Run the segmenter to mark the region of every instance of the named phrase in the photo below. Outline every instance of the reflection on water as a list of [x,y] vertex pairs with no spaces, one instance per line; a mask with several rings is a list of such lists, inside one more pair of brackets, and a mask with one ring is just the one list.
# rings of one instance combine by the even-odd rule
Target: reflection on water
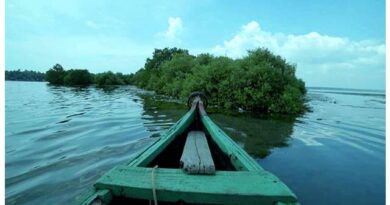
[[144,125],[153,136],[159,136],[168,129],[187,112],[187,108],[183,103],[173,102],[163,98],[148,94],[140,94],[143,101],[144,109],[142,116],[143,121]]
[[270,118],[256,118],[248,116],[242,115],[232,116],[228,116],[221,114],[213,114],[209,116],[231,137],[243,148],[251,155],[254,157],[258,157],[263,158],[270,154],[270,150],[275,147],[281,147],[288,146],[288,140],[291,135],[293,131],[294,119],[292,118],[282,119],[274,117]]
[[[126,162],[144,149],[179,119],[187,110],[186,104],[162,98],[131,86],[100,88],[91,87],[75,88],[48,86],[44,83],[20,82],[6,82],[6,204],[69,204],[82,192],[91,186],[96,179],[113,166]],[[384,164],[385,140],[384,113],[385,101],[384,94],[379,92],[373,93],[359,91],[311,89],[308,94],[312,111],[297,118],[283,116],[277,117],[254,116],[249,114],[235,113],[227,115],[209,109],[209,116],[229,135],[264,167],[277,175],[297,194],[302,204],[368,204],[381,204],[384,200]]]

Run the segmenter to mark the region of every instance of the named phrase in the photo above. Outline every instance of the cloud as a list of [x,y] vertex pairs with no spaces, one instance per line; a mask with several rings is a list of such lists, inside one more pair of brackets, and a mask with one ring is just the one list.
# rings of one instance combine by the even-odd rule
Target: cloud
[[179,40],[178,37],[182,31],[183,29],[182,21],[180,17],[169,17],[168,22],[168,29],[165,31],[158,34],[162,36],[167,40],[170,41],[175,41]]
[[[385,44],[371,40],[355,41],[345,38],[325,35],[315,32],[299,35],[268,32],[262,29],[256,21],[252,21],[242,27],[230,40],[224,41],[223,45],[218,45],[211,49],[211,53],[218,55],[225,55],[236,58],[246,55],[248,50],[260,47],[264,47],[285,58],[290,62],[297,64],[297,75],[305,80],[309,86],[369,87],[384,88],[385,80],[384,74],[385,68]],[[361,81],[359,86],[359,82],[354,81]]]

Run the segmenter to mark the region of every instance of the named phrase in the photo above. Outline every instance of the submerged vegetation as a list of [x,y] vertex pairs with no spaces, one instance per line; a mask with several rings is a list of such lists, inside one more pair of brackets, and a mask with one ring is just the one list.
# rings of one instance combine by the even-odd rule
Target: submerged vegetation
[[304,97],[306,90],[304,82],[295,76],[296,66],[287,62],[282,57],[272,54],[268,49],[259,49],[248,51],[248,55],[240,59],[233,59],[226,57],[216,57],[209,54],[201,54],[197,56],[190,55],[187,50],[179,49],[175,48],[171,49],[155,49],[152,59],[148,58],[143,69],[139,70],[134,76],[130,82],[142,88],[156,91],[156,93],[184,99],[193,91],[202,91],[210,98],[210,103],[219,107],[227,109],[240,109],[250,111],[266,113],[299,113],[304,111]]
[[188,50],[175,48],[155,49],[152,58],[147,58],[144,67],[134,74],[125,75],[121,73],[106,72],[92,75],[88,70],[80,69],[65,70],[58,63],[46,72],[46,80],[52,85],[67,85],[71,86],[96,84],[98,86],[120,85],[131,84],[147,90],[152,90],[159,94],[179,99],[186,99],[193,91],[203,91],[209,98],[209,103],[220,108],[231,110],[240,110],[264,113],[300,113],[305,110],[304,97],[306,92],[305,83],[295,76],[296,65],[289,63],[280,56],[273,54],[269,50],[261,48],[249,51],[247,55],[238,59],[207,54],[200,54],[196,56],[189,54]]

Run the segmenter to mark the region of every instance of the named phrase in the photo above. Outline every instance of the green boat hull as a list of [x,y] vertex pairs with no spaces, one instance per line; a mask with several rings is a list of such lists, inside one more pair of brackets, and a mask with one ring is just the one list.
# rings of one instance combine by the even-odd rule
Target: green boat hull
[[[155,199],[160,204],[262,204],[266,205],[283,204],[299,204],[295,195],[289,188],[274,175],[266,171],[213,122],[204,110],[202,101],[196,100],[189,111],[161,137],[136,157],[126,164],[115,167],[96,181],[92,190],[77,199],[76,204],[82,205],[101,204],[119,204],[127,202],[138,204],[146,202],[152,203]],[[214,175],[189,175],[178,167],[170,166],[176,164],[177,158],[175,150],[180,150],[180,142],[193,127],[201,128],[207,134],[210,148],[213,152],[213,157],[216,162],[216,171]],[[164,162],[170,160],[175,163]]]

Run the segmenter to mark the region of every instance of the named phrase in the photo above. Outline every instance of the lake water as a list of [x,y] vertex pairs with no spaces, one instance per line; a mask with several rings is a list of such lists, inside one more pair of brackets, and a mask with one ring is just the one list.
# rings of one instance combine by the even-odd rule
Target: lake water
[[[115,89],[54,87],[38,82],[16,82],[6,81],[5,86],[5,110],[6,204],[43,204],[69,204],[81,193],[92,185],[96,179],[115,165],[124,163],[139,153],[178,120],[187,111],[184,105],[159,98],[150,93],[131,86],[123,86]],[[312,88],[308,92],[309,105],[312,111],[298,117],[266,117],[235,113],[228,115],[210,110],[210,117],[266,169],[276,175],[289,186],[298,197],[301,204],[385,204],[385,95],[383,91],[378,91]]]

